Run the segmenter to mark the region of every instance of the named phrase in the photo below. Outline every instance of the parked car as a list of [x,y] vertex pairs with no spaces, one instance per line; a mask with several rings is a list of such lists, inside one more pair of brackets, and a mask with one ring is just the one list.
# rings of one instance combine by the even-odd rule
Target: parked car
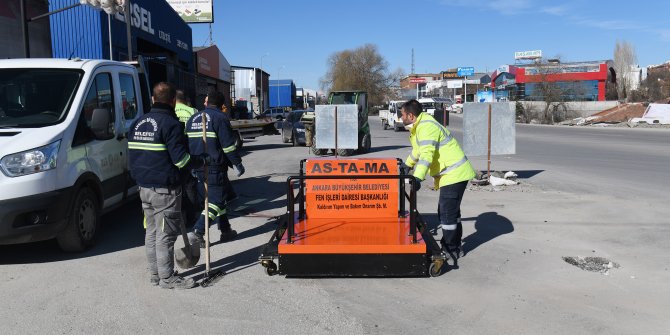
[[281,126],[282,132],[282,139],[283,143],[291,143],[295,146],[301,145],[305,145],[306,141],[305,136],[305,126],[300,120],[306,110],[297,110],[289,113],[287,117],[283,121]]

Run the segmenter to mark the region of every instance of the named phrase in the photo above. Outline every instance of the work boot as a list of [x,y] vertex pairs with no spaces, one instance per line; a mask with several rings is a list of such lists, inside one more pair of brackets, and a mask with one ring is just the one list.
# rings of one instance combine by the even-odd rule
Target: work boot
[[[154,286],[158,286],[160,281],[159,275],[157,274],[151,274],[150,277],[150,284]],[[178,271],[176,269],[173,274],[174,276],[178,275]]]
[[191,278],[185,278],[175,275],[174,275],[166,279],[161,279],[159,285],[161,288],[168,289],[189,289],[195,287],[195,281]]
[[443,252],[450,256],[452,259],[456,260],[464,256],[464,254],[463,249],[461,245],[457,246],[452,245],[448,244],[443,239],[440,240]]
[[221,243],[233,240],[237,235],[237,234],[236,230],[234,230],[229,226],[225,227],[227,228],[220,229],[221,234],[220,237],[220,241]]

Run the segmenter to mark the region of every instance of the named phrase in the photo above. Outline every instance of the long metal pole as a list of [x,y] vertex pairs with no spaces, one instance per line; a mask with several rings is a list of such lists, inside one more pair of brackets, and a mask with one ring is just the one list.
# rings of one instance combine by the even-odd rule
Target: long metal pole
[[490,168],[491,162],[491,121],[492,103],[489,104],[488,113],[488,144],[487,148],[488,153],[487,155],[488,159],[487,168],[489,179],[490,181],[491,172]]
[[30,54],[29,37],[28,25],[27,10],[25,0],[20,0],[20,12],[21,26],[24,48],[24,58],[30,58]]
[[124,17],[126,24],[126,28],[128,56],[128,61],[132,61],[133,57],[132,56],[132,50],[131,29],[131,9],[130,11],[131,5],[130,0],[126,0],[126,5],[124,9]]
[[108,29],[109,49],[109,59],[112,60],[113,60],[113,56],[112,37],[111,27],[112,28],[111,22],[112,18],[111,14],[109,14],[107,15],[108,21]]

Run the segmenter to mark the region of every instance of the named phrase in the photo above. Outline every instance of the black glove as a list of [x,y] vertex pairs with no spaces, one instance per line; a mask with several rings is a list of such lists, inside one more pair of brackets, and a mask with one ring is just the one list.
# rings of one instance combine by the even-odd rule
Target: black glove
[[414,177],[416,188],[415,188],[418,193],[419,189],[420,191],[421,185],[422,180],[418,178]]
[[237,177],[239,177],[245,173],[245,169],[242,163],[240,163],[234,166],[234,167],[237,172]]
[[400,170],[401,174],[409,175],[411,170],[411,169],[407,164],[403,163],[402,163],[400,167]]

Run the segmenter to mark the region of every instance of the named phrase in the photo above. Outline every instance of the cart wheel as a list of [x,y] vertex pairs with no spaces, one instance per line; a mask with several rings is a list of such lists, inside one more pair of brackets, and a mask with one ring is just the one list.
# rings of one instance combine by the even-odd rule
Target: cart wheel
[[276,274],[277,272],[277,265],[273,262],[269,261],[265,267],[265,272],[268,276],[272,276]]
[[443,263],[441,262],[432,262],[429,267],[429,273],[431,277],[437,277],[441,275],[442,271],[442,267]]

